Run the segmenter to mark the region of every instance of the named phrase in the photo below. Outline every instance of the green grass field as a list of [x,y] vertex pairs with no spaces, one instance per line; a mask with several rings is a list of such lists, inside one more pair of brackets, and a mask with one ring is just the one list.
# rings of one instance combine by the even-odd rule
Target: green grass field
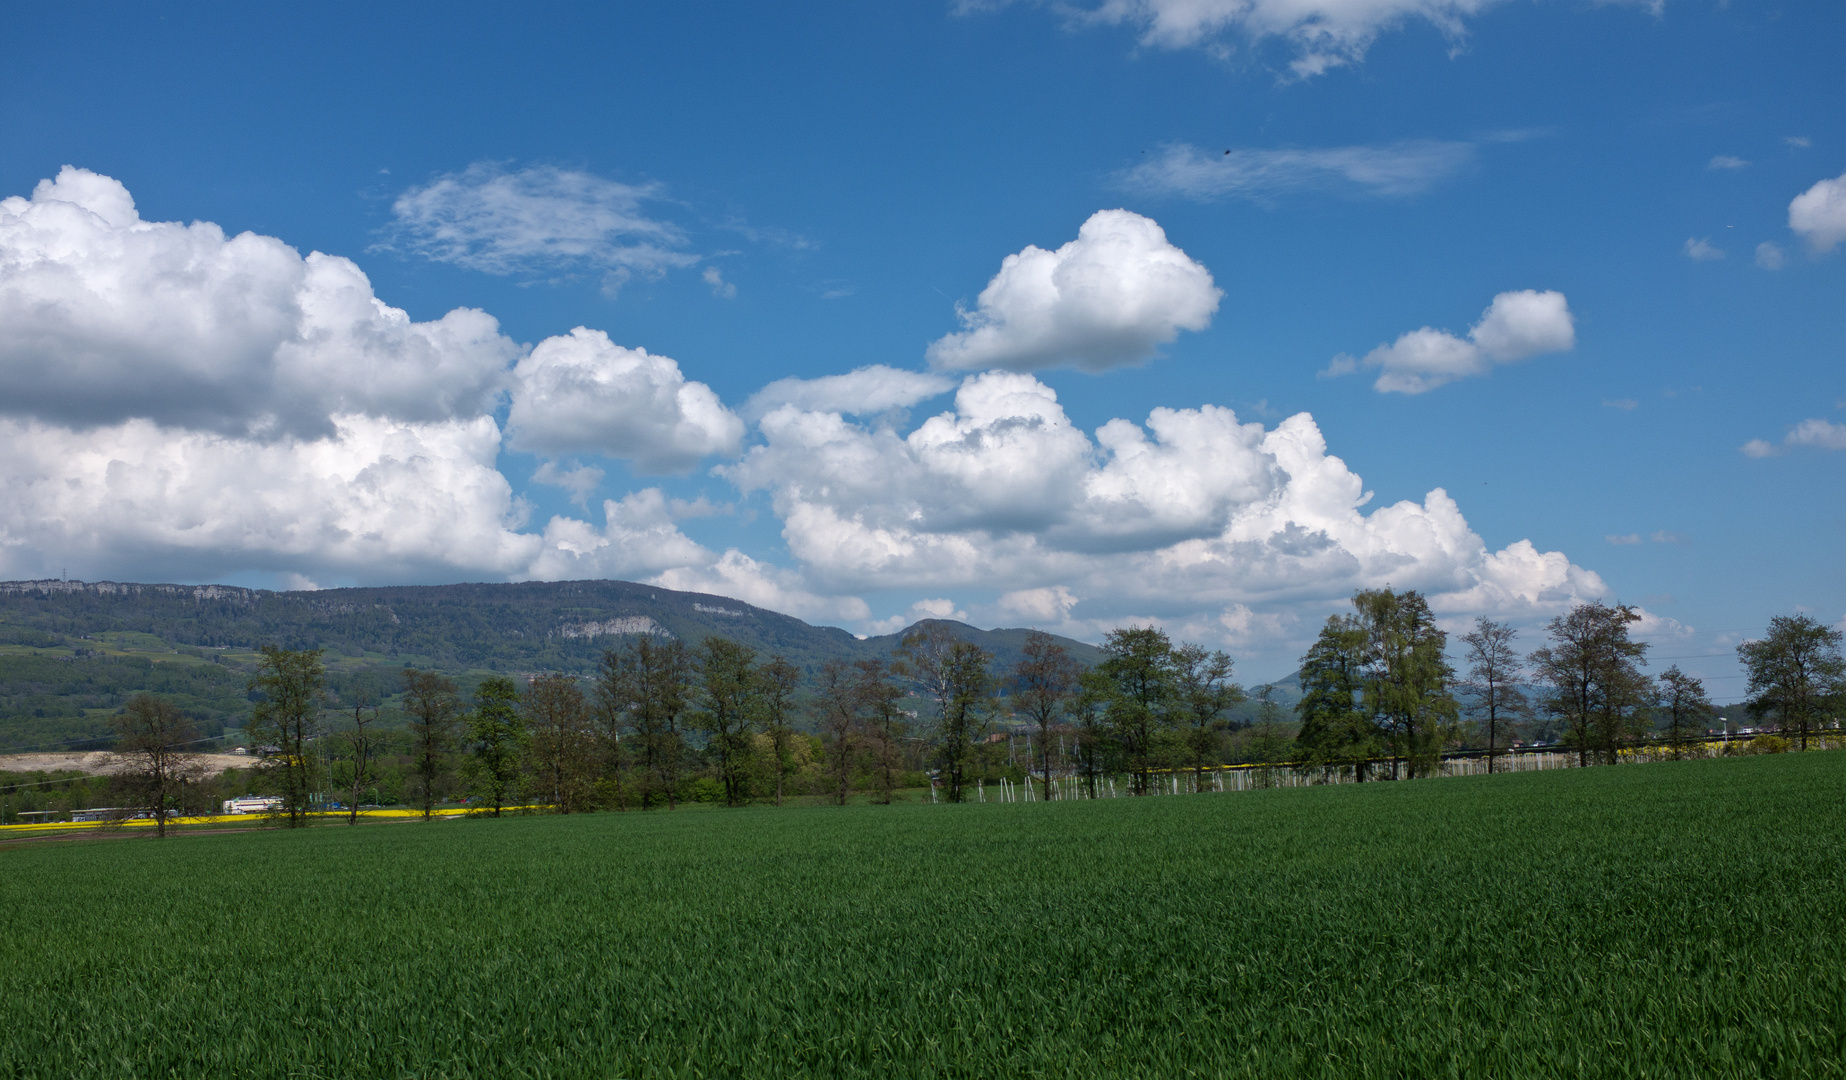
[[641,813],[23,845],[0,854],[0,1077],[1335,1076],[1840,1076],[1846,1069],[1846,754],[1818,753],[1401,783],[1095,802]]

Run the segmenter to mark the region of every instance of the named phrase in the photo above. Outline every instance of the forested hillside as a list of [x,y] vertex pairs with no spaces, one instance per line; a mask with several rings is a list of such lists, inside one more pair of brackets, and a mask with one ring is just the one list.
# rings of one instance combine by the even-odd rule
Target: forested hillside
[[[724,636],[812,671],[829,660],[889,656],[905,632],[866,639],[723,597],[615,581],[541,582],[339,589],[282,593],[233,587],[100,582],[0,582],[0,752],[104,736],[109,715],[137,691],[169,694],[211,733],[239,724],[251,705],[245,687],[261,645],[326,649],[332,690],[362,679],[389,682],[406,666],[437,669],[471,683],[487,673],[590,672],[606,650],[630,633],[665,634],[695,643],[710,635]],[[981,630],[955,622],[955,632],[989,650],[1002,671],[1017,661],[1027,629]],[[1060,638],[1076,659],[1088,665],[1101,657],[1095,646]]]

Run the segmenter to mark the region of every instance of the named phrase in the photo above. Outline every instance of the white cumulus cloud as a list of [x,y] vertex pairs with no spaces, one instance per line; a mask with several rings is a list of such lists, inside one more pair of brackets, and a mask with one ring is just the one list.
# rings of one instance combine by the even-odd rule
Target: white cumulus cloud
[[0,421],[0,577],[41,577],[58,565],[125,580],[211,580],[246,571],[377,582],[442,581],[483,574],[504,579],[609,577],[646,578],[670,569],[705,567],[720,559],[678,531],[663,493],[652,487],[603,504],[605,525],[555,516],[537,533],[523,530],[528,509],[495,466],[501,436],[490,416],[436,423],[407,423],[355,415],[336,416],[333,436],[258,441],[206,432],[177,432],[140,420],[80,432],[36,421]]
[[1801,236],[1817,254],[1829,252],[1846,238],[1846,172],[1839,177],[1821,180],[1792,200],[1788,210],[1788,222],[1790,229]]
[[[529,509],[496,466],[504,440],[492,414],[499,394],[510,387],[525,446],[544,452],[594,451],[629,457],[642,467],[681,468],[707,453],[734,451],[743,426],[703,384],[686,380],[672,360],[616,346],[589,330],[548,340],[508,371],[521,352],[484,313],[464,309],[422,324],[378,300],[355,264],[250,233],[228,238],[216,225],[144,222],[123,184],[68,167],[25,197],[0,200],[0,576],[35,576],[58,567],[126,579],[207,579],[264,571],[286,581],[418,581],[471,577],[642,576],[719,564],[723,558],[682,535],[671,520],[710,508],[669,499],[653,488],[603,502],[603,525],[562,516],[528,532]],[[547,461],[532,480],[562,487],[585,505],[604,475],[598,467]]]
[[1685,256],[1695,261],[1713,261],[1725,258],[1726,252],[1712,244],[1708,238],[1688,238],[1681,249]]
[[1786,263],[1786,253],[1780,246],[1772,242],[1764,241],[1758,245],[1755,251],[1755,263],[1760,268],[1768,270],[1781,270]]
[[1801,422],[1788,434],[1785,440],[1788,445],[1828,450],[1846,450],[1846,426],[1814,417]]
[[637,578],[669,571],[711,564],[717,557],[681,533],[674,522],[669,502],[659,488],[648,488],[603,503],[605,525],[599,529],[586,521],[558,516],[547,523],[534,559],[511,577],[547,580],[570,580],[594,578]]
[[734,453],[744,430],[742,422],[704,383],[687,380],[673,359],[614,344],[605,332],[578,327],[568,334],[547,338],[519,361],[512,374],[512,398],[507,421],[510,447],[547,454],[597,453],[629,459],[646,472],[671,472],[687,469],[707,455]]
[[133,578],[157,573],[196,578],[242,569],[331,573],[363,566],[382,579],[425,579],[431,572],[480,571],[515,574],[537,556],[540,538],[515,532],[519,510],[506,479],[494,467],[500,439],[491,417],[414,424],[347,414],[334,417],[334,435],[260,442],[208,432],[174,431],[140,419],[81,432],[37,421],[0,420],[0,572],[32,572],[54,557],[66,565],[134,569]]
[[907,434],[785,404],[762,419],[763,443],[720,472],[746,491],[768,491],[789,548],[809,581],[824,589],[997,590],[996,618],[1053,621],[1066,628],[1158,610],[1181,626],[1190,617],[1222,639],[1245,612],[1333,602],[1356,587],[1384,583],[1427,589],[1446,610],[1538,611],[1603,592],[1600,580],[1559,553],[1541,553],[1523,541],[1494,553],[1473,533],[1446,492],[1361,513],[1370,495],[1339,458],[1331,456],[1313,419],[1299,414],[1268,430],[1218,406],[1155,410],[1141,423],[1114,419],[1090,434],[1072,426],[1051,389],[1026,374],[992,372],[967,379],[952,410],[926,419]]
[[[1085,431],[1073,425],[1052,389],[1022,371],[992,370],[962,380],[874,365],[831,378],[772,382],[751,403],[762,441],[715,472],[745,492],[766,492],[792,557],[786,565],[698,544],[677,523],[731,508],[650,488],[593,499],[607,477],[589,455],[624,457],[641,469],[670,471],[739,450],[744,422],[675,362],[580,327],[523,352],[479,311],[419,324],[378,300],[354,264],[249,234],[228,239],[214,225],[144,223],[120,183],[69,169],[33,194],[0,202],[0,577],[39,577],[65,566],[91,578],[209,580],[255,572],[298,583],[617,577],[727,595],[803,617],[872,625],[862,592],[877,590],[890,610],[1053,626],[1092,638],[1121,621],[1158,622],[1183,635],[1253,648],[1312,623],[1357,586],[1424,588],[1447,618],[1480,611],[1536,616],[1605,592],[1595,574],[1523,541],[1490,551],[1445,491],[1379,508],[1305,413],[1267,429],[1222,407],[1162,408]],[[1049,356],[1098,367],[1141,358],[1181,328],[1207,323],[1218,299],[1207,272],[1170,245],[1152,222],[1118,210],[1057,253],[1029,249],[1004,267],[959,345],[1019,367]],[[1574,338],[1561,294],[1500,295],[1464,343],[1494,363],[1568,346]],[[497,464],[508,446],[542,455],[529,482],[563,488],[583,510],[539,523]],[[115,396],[46,391],[42,368],[63,363],[129,387]],[[1007,273],[1025,256],[1049,261],[1050,315],[1038,318]],[[1072,325],[1116,334],[1110,353],[1071,353]],[[912,424],[902,412],[952,388],[954,406]],[[1822,446],[1828,430],[1803,426],[1789,439]],[[494,421],[501,392],[511,394],[506,431]],[[161,388],[186,379],[192,402]]]
[[1016,590],[1005,593],[999,598],[997,606],[1004,615],[1014,618],[1027,620],[1037,625],[1060,625],[1066,622],[1079,599],[1067,586],[1055,586]]
[[936,369],[962,370],[996,368],[1025,371],[1069,364],[1092,372],[1145,361],[1183,330],[1203,331],[1216,312],[1221,294],[1206,268],[1170,242],[1157,222],[1119,208],[1097,212],[1080,227],[1078,238],[1051,252],[1032,245],[1004,259],[1000,271],[979,295],[975,310],[960,312],[965,329],[931,343],[927,356]]
[[489,408],[518,346],[499,333],[497,321],[479,310],[458,309],[433,322],[417,322],[377,299],[364,272],[345,258],[315,253],[305,257],[278,239],[247,233],[228,238],[214,223],[143,222],[126,187],[111,178],[68,166],[31,195],[0,200],[0,403],[0,414],[80,425],[109,425],[133,418],[230,434],[325,435],[334,431],[329,416],[345,412],[427,422],[469,416]]
[[731,549],[718,559],[700,564],[680,566],[663,571],[651,580],[663,587],[686,591],[705,592],[739,599],[757,606],[811,620],[858,621],[868,619],[870,612],[868,605],[856,596],[816,590],[808,586],[804,574],[757,560],[739,550]]
[[1781,455],[1791,448],[1803,448],[1833,451],[1846,450],[1846,425],[1819,418],[1809,418],[1792,427],[1779,445],[1762,439],[1751,439],[1739,449],[1748,457],[1763,458]]
[[1485,374],[1496,364],[1510,364],[1541,354],[1569,350],[1575,346],[1574,319],[1563,294],[1555,291],[1517,290],[1498,294],[1465,339],[1427,326],[1404,334],[1391,344],[1376,347],[1360,361],[1337,356],[1323,375],[1347,374],[1361,367],[1381,369],[1373,387],[1380,392],[1419,394],[1461,378]]

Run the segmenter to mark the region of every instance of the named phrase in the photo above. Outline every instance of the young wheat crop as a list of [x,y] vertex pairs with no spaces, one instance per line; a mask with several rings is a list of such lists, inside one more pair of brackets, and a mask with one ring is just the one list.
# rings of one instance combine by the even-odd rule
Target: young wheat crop
[[589,815],[30,845],[0,855],[0,1078],[130,1077],[1255,1076],[1838,1076],[1846,1057],[1846,800],[1833,754],[1810,754],[1173,798]]

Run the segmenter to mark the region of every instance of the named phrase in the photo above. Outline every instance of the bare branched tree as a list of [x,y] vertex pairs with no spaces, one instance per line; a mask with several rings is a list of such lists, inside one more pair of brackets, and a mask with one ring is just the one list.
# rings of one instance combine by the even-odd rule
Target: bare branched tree
[[1224,712],[1246,700],[1244,690],[1232,680],[1233,662],[1223,651],[1209,652],[1198,644],[1183,644],[1173,652],[1174,685],[1180,713],[1187,725],[1186,747],[1195,768],[1195,791],[1206,791],[1204,776],[1206,762],[1216,756],[1222,735]]
[[975,742],[991,713],[994,679],[990,669],[992,657],[988,651],[957,636],[947,625],[927,622],[903,638],[897,650],[913,683],[936,703],[937,717],[935,737],[937,759],[949,802],[964,802],[969,782],[968,772]]
[[828,770],[834,782],[836,802],[843,806],[847,801],[853,768],[859,755],[862,699],[859,685],[849,664],[845,660],[833,659],[823,665],[816,678],[816,715],[825,743],[825,758]]
[[349,825],[355,825],[362,792],[373,777],[378,738],[371,729],[378,721],[379,709],[371,687],[362,685],[353,692],[352,707],[352,726],[339,733],[339,740],[345,744],[351,765],[350,782]]
[[856,662],[856,691],[867,720],[866,732],[870,761],[876,773],[880,789],[880,802],[890,805],[902,765],[902,741],[907,730],[907,714],[898,706],[907,692],[894,682],[892,667],[880,658]]
[[1025,640],[1022,657],[1011,672],[1013,698],[1019,711],[1027,715],[1038,731],[1038,771],[1044,799],[1051,798],[1051,754],[1053,730],[1072,696],[1077,693],[1081,667],[1051,635],[1034,630]]
[[1516,632],[1513,627],[1481,616],[1472,631],[1460,638],[1467,645],[1468,679],[1462,686],[1472,695],[1471,710],[1484,730],[1486,740],[1488,773],[1495,772],[1495,756],[1504,738],[1514,730],[1513,724],[1529,712],[1528,698],[1518,685],[1523,659],[1513,647]]
[[1545,706],[1565,722],[1570,739],[1578,751],[1579,766],[1588,766],[1592,751],[1602,750],[1611,762],[1620,744],[1633,738],[1652,698],[1652,682],[1638,669],[1645,661],[1646,644],[1629,640],[1629,625],[1641,618],[1631,607],[1592,602],[1580,604],[1549,622],[1547,631],[1552,643],[1533,652],[1530,660],[1549,689]]
[[203,779],[204,767],[192,750],[198,738],[195,728],[175,705],[154,695],[143,693],[132,698],[113,722],[117,737],[115,752],[118,768],[115,781],[135,807],[145,807],[153,818],[156,836],[164,838],[169,821],[183,805],[185,786]]
[[774,758],[776,807],[782,806],[785,779],[791,768],[791,746],[794,733],[790,720],[794,707],[794,696],[801,679],[801,670],[778,654],[759,670],[761,709],[759,720],[764,733],[769,739],[771,752]]
[[435,806],[445,795],[450,776],[455,737],[462,720],[461,705],[456,684],[451,680],[433,672],[405,669],[402,675],[404,690],[404,710],[408,716],[414,746],[413,789],[425,821],[429,820]]

